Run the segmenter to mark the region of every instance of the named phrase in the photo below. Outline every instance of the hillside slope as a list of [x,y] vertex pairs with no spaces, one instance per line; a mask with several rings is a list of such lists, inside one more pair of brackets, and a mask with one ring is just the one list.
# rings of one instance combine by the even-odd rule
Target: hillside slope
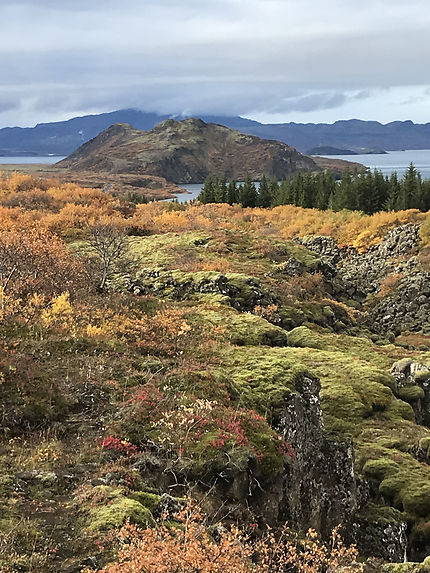
[[159,124],[148,132],[137,130],[126,124],[118,124],[114,125],[89,142],[83,145],[66,159],[58,163],[58,167],[64,167],[78,170],[85,169],[118,173],[144,173],[163,177],[175,183],[200,183],[210,174],[221,175],[241,180],[249,173],[255,180],[266,174],[280,179],[299,170],[308,171],[319,170],[313,160],[300,154],[294,149],[281,142],[265,140],[238,132],[217,124],[209,124],[197,119],[187,119],[180,122],[170,119]]

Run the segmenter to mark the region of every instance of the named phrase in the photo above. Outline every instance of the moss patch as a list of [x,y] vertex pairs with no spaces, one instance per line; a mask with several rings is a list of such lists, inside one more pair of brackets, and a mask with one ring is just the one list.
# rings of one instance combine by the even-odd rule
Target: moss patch
[[189,319],[197,325],[208,325],[215,328],[230,342],[237,345],[251,345],[286,346],[288,342],[287,334],[283,329],[272,324],[263,318],[249,313],[240,313],[232,309],[219,306],[215,309],[206,309],[202,308],[199,312],[191,315]]
[[154,520],[149,509],[145,507],[137,500],[123,497],[113,499],[109,505],[94,508],[90,512],[88,520],[89,525],[87,529],[92,530],[103,531],[120,527],[128,520],[132,523],[142,527],[146,527],[154,524]]

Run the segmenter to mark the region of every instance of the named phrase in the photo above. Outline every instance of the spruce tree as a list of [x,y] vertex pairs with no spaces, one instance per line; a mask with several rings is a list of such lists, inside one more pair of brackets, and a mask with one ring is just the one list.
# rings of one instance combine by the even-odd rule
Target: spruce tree
[[266,208],[271,206],[272,197],[270,191],[269,184],[265,175],[263,175],[260,181],[260,184],[258,192],[258,199],[257,204],[258,206]]
[[240,189],[240,201],[243,207],[255,207],[257,203],[257,193],[255,185],[251,179],[250,175],[247,175],[243,184]]
[[237,185],[236,181],[233,179],[229,181],[227,188],[227,203],[231,205],[239,203],[239,199]]
[[401,187],[400,183],[398,179],[397,172],[393,172],[390,177],[389,182],[389,191],[387,199],[383,208],[388,211],[396,211],[400,209],[401,191]]
[[271,198],[271,205],[274,205],[274,199],[278,192],[279,188],[279,184],[277,178],[273,177],[270,182],[269,186],[269,190]]
[[208,176],[205,181],[204,185],[200,193],[197,198],[201,202],[206,204],[215,202],[215,181],[213,176]]
[[216,203],[225,203],[227,199],[227,183],[225,177],[219,178],[218,176],[215,180],[214,191],[214,198]]
[[410,209],[416,207],[417,201],[419,194],[419,190],[420,182],[418,178],[416,170],[413,163],[411,162],[404,175],[402,182],[401,209]]

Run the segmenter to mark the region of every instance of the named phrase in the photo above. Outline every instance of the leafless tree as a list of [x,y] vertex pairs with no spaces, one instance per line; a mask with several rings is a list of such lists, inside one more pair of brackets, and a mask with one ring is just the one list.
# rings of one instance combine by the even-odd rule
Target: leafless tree
[[98,280],[98,286],[99,290],[104,290],[108,281],[115,273],[120,271],[133,262],[129,254],[129,248],[126,230],[118,228],[117,226],[107,223],[99,223],[89,226],[90,235],[89,240],[90,249],[96,257],[100,270]]

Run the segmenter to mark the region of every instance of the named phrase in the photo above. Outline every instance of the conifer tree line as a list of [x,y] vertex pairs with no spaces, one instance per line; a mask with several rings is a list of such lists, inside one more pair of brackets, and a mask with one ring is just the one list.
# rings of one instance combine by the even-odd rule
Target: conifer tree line
[[299,172],[294,176],[280,182],[263,176],[258,187],[248,175],[244,182],[239,184],[234,180],[212,176],[207,178],[197,200],[203,203],[217,203],[240,204],[244,207],[269,207],[290,204],[306,208],[316,208],[322,210],[330,209],[337,211],[344,209],[361,211],[370,214],[381,211],[395,211],[409,209],[430,210],[430,180],[423,180],[412,162],[401,179],[395,172],[389,177],[383,175],[380,170],[344,171],[340,181],[336,181],[332,172],[328,170],[315,173],[305,173]]

